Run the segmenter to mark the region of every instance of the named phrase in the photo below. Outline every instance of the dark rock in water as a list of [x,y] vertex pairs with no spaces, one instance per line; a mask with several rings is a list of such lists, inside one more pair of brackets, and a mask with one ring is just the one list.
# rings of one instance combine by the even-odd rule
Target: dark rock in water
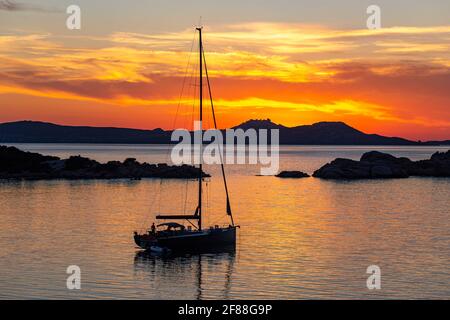
[[422,176],[445,177],[450,177],[450,151],[443,153],[436,153],[428,160],[423,160],[414,162],[407,158],[402,157],[398,158],[388,154],[375,151],[372,151],[364,154],[359,161],[338,158],[315,171],[312,176],[325,179],[373,179],[396,178],[406,178],[410,176]]
[[450,150],[446,151],[448,152],[437,152],[432,155],[430,160],[432,161],[441,162],[449,162],[450,160]]
[[0,172],[7,172],[12,174],[17,173],[23,172],[36,173],[48,172],[52,170],[50,163],[61,160],[57,157],[49,156],[45,156],[35,153],[24,152],[16,148],[12,147],[0,146]]
[[450,150],[446,152],[437,152],[433,154],[429,160],[424,160],[416,161],[411,169],[411,175],[420,176],[446,177],[450,177]]
[[309,175],[303,172],[299,171],[283,171],[276,175],[276,177],[283,178],[302,178],[309,177]]
[[370,178],[405,178],[410,175],[408,170],[413,164],[413,162],[407,158],[402,157],[398,158],[388,154],[376,151],[372,151],[362,155],[359,163],[364,163],[370,165]]
[[313,177],[317,177],[327,179],[359,179],[370,178],[370,166],[367,164],[352,160],[346,159],[338,158],[329,163],[324,166],[318,170],[313,173]]
[[403,157],[398,158],[389,154],[380,152],[378,151],[372,151],[365,153],[361,156],[360,160],[361,162],[378,163],[385,164],[387,163],[392,164],[407,165],[412,163],[412,161],[407,158]]
[[131,165],[136,165],[137,163],[137,162],[136,158],[127,158],[124,162],[123,164],[126,165],[133,166]]
[[[113,179],[128,178],[132,179],[151,178],[161,178],[190,179],[197,178],[199,174],[199,169],[195,167],[187,165],[177,166],[172,166],[165,164],[156,164],[140,163],[133,158],[128,158],[124,162],[116,161],[110,161],[104,164],[91,159],[79,156],[72,156],[67,159],[61,159],[57,157],[49,156],[44,156],[37,153],[25,152],[13,147],[0,146],[0,179],[25,179],[29,180],[48,179]],[[209,177],[204,171],[202,176]]]
[[97,161],[87,158],[79,156],[72,156],[68,159],[64,161],[64,169],[68,171],[73,171],[85,169],[94,168],[100,164]]

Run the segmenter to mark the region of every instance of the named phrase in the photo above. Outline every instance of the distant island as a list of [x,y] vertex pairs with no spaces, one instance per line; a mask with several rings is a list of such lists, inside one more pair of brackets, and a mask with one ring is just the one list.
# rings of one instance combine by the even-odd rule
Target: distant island
[[[72,156],[67,159],[60,159],[59,157],[43,155],[37,153],[25,152],[14,147],[0,146],[0,179],[29,180],[68,179],[70,180],[87,179],[130,179],[153,178],[178,179],[191,179],[199,177],[200,169],[190,165],[173,166],[165,164],[155,164],[141,163],[132,158],[128,158],[122,162],[118,161],[110,161],[106,163],[100,163],[91,159],[79,156]],[[209,175],[202,172],[202,176],[209,177]]]
[[[32,121],[20,121],[0,124],[0,143],[88,143],[111,144],[171,144],[170,138],[173,131],[160,129],[147,130],[107,127],[72,126],[59,125],[51,123]],[[450,140],[421,142],[409,140],[397,137],[388,137],[375,134],[366,134],[342,122],[321,122],[310,125],[304,125],[293,127],[288,127],[274,123],[269,119],[264,120],[250,120],[232,128],[236,129],[240,128],[245,130],[250,128],[259,129],[279,129],[280,137],[280,144],[285,145],[387,145],[410,146],[427,146],[450,145]]]

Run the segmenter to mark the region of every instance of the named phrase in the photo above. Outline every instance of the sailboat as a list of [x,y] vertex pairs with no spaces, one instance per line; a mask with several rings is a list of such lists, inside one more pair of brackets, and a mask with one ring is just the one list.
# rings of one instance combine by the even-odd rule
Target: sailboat
[[[156,227],[154,222],[152,228],[147,233],[141,234],[134,232],[134,242],[141,248],[162,253],[169,251],[219,250],[222,248],[234,247],[236,243],[236,236],[238,225],[235,225],[233,218],[225,173],[223,161],[221,161],[221,169],[226,196],[226,210],[230,220],[230,224],[225,227],[216,226],[204,228],[202,224],[202,213],[203,215],[202,196],[203,175],[202,166],[202,157],[200,157],[198,182],[198,204],[194,214],[190,215],[157,215],[156,220],[173,220],[170,222],[159,223]],[[202,27],[195,28],[199,35],[199,117],[201,134],[204,135],[201,126],[203,118],[203,66],[206,77],[215,128],[217,127],[211,90],[206,63],[206,59],[203,48],[202,39]],[[194,227],[190,226],[186,227],[181,223],[173,222],[182,220],[190,222]],[[202,150],[202,144],[199,149]],[[157,228],[165,228],[162,230]]]

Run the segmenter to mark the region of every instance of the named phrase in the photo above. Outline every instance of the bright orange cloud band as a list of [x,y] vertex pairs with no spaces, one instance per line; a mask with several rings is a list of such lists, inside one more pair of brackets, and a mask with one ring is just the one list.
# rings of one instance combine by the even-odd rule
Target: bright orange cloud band
[[[290,125],[326,120],[344,121],[362,130],[414,138],[450,138],[450,26],[426,27],[399,27],[376,30],[338,30],[302,25],[252,23],[205,30],[205,48],[217,106],[223,118],[222,126],[229,126],[250,118],[267,118]],[[76,37],[57,37],[50,34],[20,34],[0,35],[0,102],[4,121],[27,117],[66,123],[105,125],[112,123],[120,126],[147,127],[159,126],[169,128],[174,124],[169,120],[177,110],[190,109],[195,103],[196,83],[194,73],[197,61],[188,51],[195,42],[193,29],[177,33],[148,35],[128,33],[117,33],[104,38]],[[184,80],[186,88],[180,100],[180,88]]]

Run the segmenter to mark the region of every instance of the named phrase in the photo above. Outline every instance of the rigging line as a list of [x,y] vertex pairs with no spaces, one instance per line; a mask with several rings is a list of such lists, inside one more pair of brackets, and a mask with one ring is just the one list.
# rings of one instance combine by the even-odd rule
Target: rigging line
[[[193,109],[195,105],[195,97],[196,93],[195,88],[192,88],[196,85],[193,82],[193,78],[196,80],[194,77],[195,71],[197,67],[197,60],[194,65],[191,64],[193,67],[190,73],[188,84],[188,96],[191,96],[191,93],[193,98],[192,105],[192,112],[186,114],[191,114],[191,117],[193,117]],[[187,130],[189,130],[186,123],[187,122],[189,118],[184,113],[183,122],[183,126],[181,126]],[[190,92],[194,89],[194,93]]]
[[[194,81],[193,85],[191,82],[193,93],[194,91],[193,97],[193,101],[192,103],[190,115],[191,115],[190,123],[192,132],[194,131],[194,120],[196,112],[196,108],[195,108],[197,100],[198,91],[196,89],[197,85],[197,81],[198,81],[197,77],[194,77]],[[195,67],[193,70],[193,75],[198,66],[198,62],[197,64],[196,62]],[[192,153],[193,152],[192,147],[192,142],[191,144],[191,148],[190,152],[191,152],[191,158],[193,154]]]
[[211,220],[211,211],[212,213],[211,206],[211,205],[210,189],[211,189],[210,181],[207,181],[206,184],[207,203],[207,210],[206,215],[208,219],[208,222],[212,221]]
[[[220,149],[222,146],[222,151],[223,149],[223,144],[221,147],[219,144],[219,155],[221,163],[221,168],[223,179],[226,194],[227,200],[227,213],[230,217],[232,225],[234,226],[234,219],[233,219],[229,197],[227,182],[225,174],[223,157],[222,153]],[[214,124],[216,130],[218,130],[215,114],[213,102],[212,93],[207,67],[205,53],[204,49],[202,44],[203,62],[204,60],[205,73],[207,81],[208,91],[209,94],[212,111],[213,120]]]
[[163,181],[161,177],[159,185],[158,200],[158,213],[162,212],[161,211],[161,193],[162,185]]
[[146,231],[147,230],[143,228],[146,226],[149,216],[153,209],[155,203],[156,197],[156,195],[152,193],[153,195],[153,197],[149,200],[151,200],[150,204],[150,208],[149,209],[144,216],[143,220],[141,224],[140,230],[142,233],[142,230]]
[[185,189],[184,193],[185,197],[184,196],[183,210],[183,214],[186,214],[187,201],[188,185],[188,179],[186,179],[185,184]]
[[[188,95],[191,96],[191,94],[194,100],[195,98],[196,92],[194,86],[196,85],[192,82],[195,82],[197,80],[195,76],[195,74],[197,67],[198,63],[196,60],[195,63],[192,65],[191,66],[192,68],[190,72],[189,83],[188,91]],[[184,116],[183,127],[187,129],[186,121],[188,120],[188,117]],[[195,105],[195,101],[193,101],[193,105]],[[192,113],[187,113],[190,114],[191,114],[192,117]],[[192,92],[193,90],[193,94]]]
[[[194,32],[194,36],[192,42],[189,56],[188,61],[185,72],[185,76],[183,80],[183,85],[178,106],[177,108],[177,112],[176,116],[178,116],[182,98],[184,93],[185,93],[186,81],[188,79],[187,83],[188,85],[187,92],[187,96],[190,96],[190,93],[192,85],[192,80],[194,76],[197,64],[195,61],[195,68],[192,67],[191,60],[193,48],[196,37],[197,32]],[[189,181],[187,178],[185,181],[184,195],[183,208],[183,214],[186,213],[188,193]],[[183,125],[182,127],[187,129],[186,124],[187,119],[184,115],[183,120]],[[173,125],[173,129],[175,130],[176,118]],[[193,103],[195,106],[195,98]],[[192,69],[190,72],[190,66]],[[170,149],[169,147],[168,153]]]
[[187,222],[191,224],[194,228],[198,229],[198,228],[195,224],[190,221],[191,220],[186,219]]
[[[192,125],[192,132],[194,129],[194,118],[196,111],[195,107],[196,105],[197,99],[197,95],[198,93],[196,89],[197,85],[197,77],[193,77],[194,79],[194,84],[191,83],[191,86],[194,93],[194,97],[192,105],[192,109],[190,113],[191,115],[191,120],[190,125]],[[197,70],[198,64],[199,63],[196,63],[192,73],[192,77],[195,73],[196,68]],[[192,79],[191,80],[192,82]]]
[[183,79],[182,86],[180,94],[179,99],[177,106],[177,110],[172,127],[172,129],[175,129],[176,122],[178,115],[179,109],[181,104],[181,100],[183,96],[185,85],[189,68],[194,44],[196,36],[196,32],[194,32],[194,35],[191,44],[190,52],[188,57],[188,61],[186,66]]
[[[182,98],[183,96],[185,86],[187,77],[193,49],[195,41],[196,36],[196,32],[194,32],[193,38],[192,38],[190,51],[188,56],[188,60],[186,66],[183,79],[182,86],[177,106],[176,112],[172,126],[172,130],[175,130],[176,120],[177,122],[180,107]],[[166,158],[166,162],[168,159],[170,149],[170,146],[167,151]]]
[[[187,80],[191,81],[193,76],[194,71],[191,73],[189,69],[191,65],[192,55],[193,50],[196,37],[196,32],[194,32],[192,39],[189,53],[187,63],[185,68],[184,73],[181,89],[177,105],[177,107],[172,126],[171,130],[175,130],[179,114],[180,114],[180,108],[182,104],[182,100],[186,90],[186,84]],[[157,199],[158,213],[161,213],[161,195],[163,187],[163,182],[161,178],[156,190],[158,198]],[[166,162],[169,162],[169,155],[171,150],[170,146],[170,142],[168,140],[169,146],[167,147],[167,151],[165,157]],[[185,193],[185,197],[187,197],[187,190]]]
[[[195,84],[193,86],[192,79],[194,78],[196,83],[197,78],[194,76],[198,63],[196,62],[190,73],[189,80],[188,84],[189,84],[188,92],[189,94],[193,87],[194,89],[193,100],[190,115],[191,113],[191,124],[193,121],[194,114],[194,110],[196,99],[196,95]],[[189,190],[189,179],[186,179],[185,184],[184,197],[183,210],[183,214],[187,213],[186,212],[187,206],[187,202]],[[182,118],[184,119],[183,123],[183,127],[188,130],[189,130],[186,124],[187,118],[186,116]],[[195,36],[194,39],[195,41]]]
[[[198,65],[197,61],[194,66],[194,68],[192,68],[191,74],[189,80],[189,91],[193,90],[193,96],[191,110],[190,114],[191,116],[190,122],[193,126],[195,107],[197,99],[197,90],[195,89],[197,85],[197,77],[194,77],[194,75]],[[189,184],[190,180],[186,178],[185,185],[184,200],[183,211],[183,215],[184,213],[185,215],[188,203]],[[184,117],[184,119],[183,124],[185,129],[189,130],[186,124],[188,117]],[[189,152],[191,152],[191,156],[192,156],[192,152],[190,149]],[[189,223],[191,223],[192,224],[193,223],[189,221]],[[194,79],[194,81],[191,80]]]
[[[198,78],[194,76],[194,84],[193,86],[194,96],[191,113],[192,136],[194,136],[194,130],[195,128],[194,123],[194,119],[197,118],[196,115],[198,112],[196,107],[197,99],[201,100],[200,99],[200,96],[198,90],[196,90],[196,89],[198,85]],[[193,145],[192,141],[190,150],[191,154],[191,159],[193,159],[192,164],[195,165],[195,158],[194,160],[195,154],[195,141]],[[198,61],[195,66],[194,72],[198,67],[199,65]],[[198,208],[199,207],[196,207],[195,212],[197,212]]]
[[205,181],[206,193],[205,191],[206,195],[206,208],[205,215],[209,214],[209,185],[208,181]]
[[150,204],[149,210],[147,212],[144,218],[143,226],[142,224],[141,226],[141,230],[142,232],[142,228],[145,232],[149,229],[145,228],[144,230],[144,226],[146,225],[150,213],[154,211],[153,209],[155,208],[155,210],[157,205],[158,207],[158,212],[160,211],[161,195],[161,190],[160,192],[162,181],[162,179],[161,178],[158,182],[157,180],[156,192],[152,193],[154,195]]

